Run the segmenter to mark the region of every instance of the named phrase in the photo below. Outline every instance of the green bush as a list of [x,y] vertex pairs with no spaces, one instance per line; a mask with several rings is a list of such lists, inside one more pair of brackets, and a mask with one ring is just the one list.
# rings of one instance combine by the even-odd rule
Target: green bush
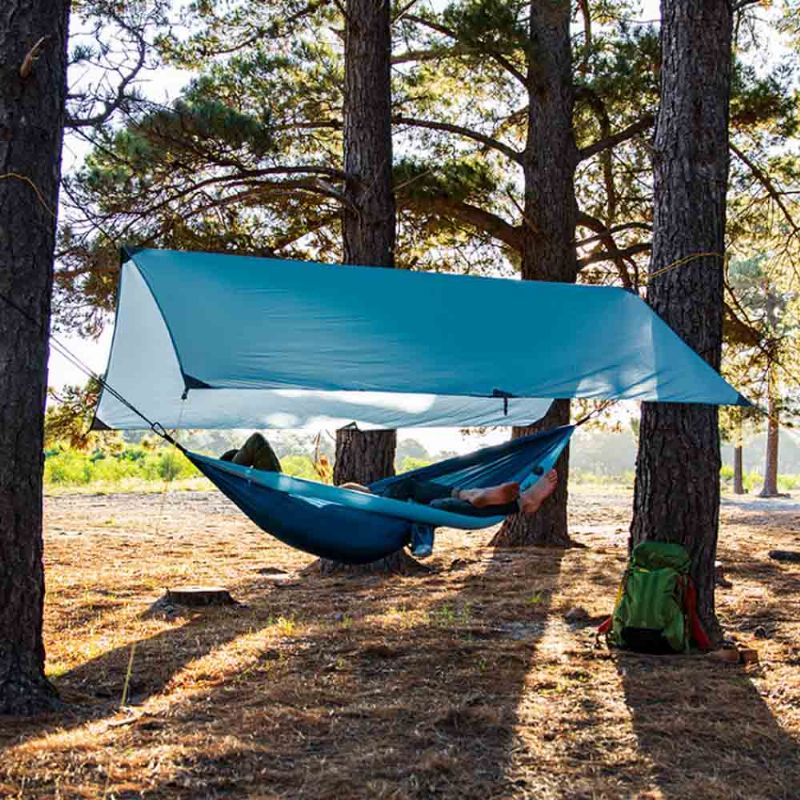
[[569,480],[574,483],[583,484],[613,485],[626,486],[632,486],[634,479],[634,470],[626,470],[620,474],[595,473],[590,471],[575,468],[577,469],[570,469]]
[[[59,444],[48,448],[45,452],[44,480],[46,485],[63,487],[84,486],[97,482],[114,484],[127,479],[133,479],[156,483],[196,477],[200,474],[189,460],[170,447],[145,447],[138,445],[129,445],[117,451],[99,448],[89,452],[80,451]],[[617,475],[599,474],[586,470],[571,469],[570,480],[575,483],[633,486],[634,472],[629,470]],[[313,461],[308,455],[286,455],[281,462],[286,474],[310,480],[319,480]],[[778,481],[779,491],[788,492],[800,489],[800,474],[779,474]],[[764,479],[759,473],[752,471],[743,474],[743,484],[748,493],[753,493],[761,487]],[[398,466],[400,473],[426,466],[429,461],[407,455]],[[720,477],[726,492],[733,489],[733,468],[725,464],[720,471]]]
[[313,460],[308,455],[288,455],[281,458],[281,466],[283,471],[290,476],[304,479],[318,481],[319,476],[315,469]]
[[162,450],[158,455],[157,472],[160,478],[166,481],[172,481],[181,477],[188,477],[194,469],[191,464],[187,459],[173,450]]
[[45,452],[44,480],[46,485],[61,486],[80,486],[97,482],[116,483],[126,479],[137,479],[149,482],[170,481],[198,476],[198,471],[186,458],[170,448],[147,449],[140,447],[128,447],[118,452],[99,450],[84,452],[70,448],[56,447]]
[[397,470],[398,474],[400,474],[428,466],[432,463],[429,459],[425,459],[412,456],[406,456],[400,463]]
[[56,485],[84,485],[90,483],[92,479],[92,465],[85,454],[72,450],[66,450],[55,453],[45,461],[44,482]]
[[[747,493],[753,493],[759,490],[763,484],[763,475],[755,471],[744,472],[742,479],[743,486]],[[800,488],[800,475],[792,474],[778,474],[778,489],[782,492],[788,492]],[[733,489],[733,467],[724,464],[720,471],[720,475],[724,488],[730,491]]]

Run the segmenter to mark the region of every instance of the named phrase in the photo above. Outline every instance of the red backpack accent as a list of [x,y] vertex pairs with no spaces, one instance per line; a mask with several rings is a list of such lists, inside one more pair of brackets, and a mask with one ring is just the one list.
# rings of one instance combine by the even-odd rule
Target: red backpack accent
[[687,577],[687,581],[684,598],[684,603],[689,622],[691,636],[697,646],[701,650],[706,651],[711,649],[711,641],[703,628],[697,612],[697,598],[695,586],[691,578]]

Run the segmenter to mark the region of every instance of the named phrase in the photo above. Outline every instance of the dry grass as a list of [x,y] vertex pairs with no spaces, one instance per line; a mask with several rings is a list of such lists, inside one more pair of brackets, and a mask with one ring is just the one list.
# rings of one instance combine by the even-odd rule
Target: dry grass
[[[575,604],[597,617],[608,611],[624,560],[629,496],[582,486],[574,499],[573,531],[587,549],[495,552],[485,546],[492,533],[440,535],[432,575],[406,578],[324,578],[300,573],[312,560],[263,536],[216,493],[182,493],[168,499],[161,519],[159,496],[62,496],[48,501],[48,671],[70,705],[62,714],[29,721],[3,721],[0,731],[0,797],[51,798],[481,798],[795,798],[800,796],[800,577],[797,566],[768,561],[769,548],[797,546],[800,505],[778,504],[725,505],[721,552],[735,586],[718,594],[721,617],[730,633],[760,650],[761,666],[747,668],[714,664],[702,657],[637,657],[593,649],[592,629],[567,626],[562,617]],[[224,584],[245,605],[174,616],[147,613],[165,586],[183,582]],[[128,707],[119,706],[134,645]],[[275,581],[274,570],[290,572],[291,580]]]

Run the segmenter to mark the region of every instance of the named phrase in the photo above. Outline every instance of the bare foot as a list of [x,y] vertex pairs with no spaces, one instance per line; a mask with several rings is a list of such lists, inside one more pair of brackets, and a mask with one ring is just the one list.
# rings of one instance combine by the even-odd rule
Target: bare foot
[[473,489],[461,490],[458,494],[459,499],[466,500],[477,508],[493,505],[501,505],[510,503],[517,499],[520,494],[520,488],[519,483],[513,482],[503,484],[492,487],[480,489]]
[[344,489],[366,493],[372,493],[371,489],[361,484],[353,482],[346,482],[341,484],[336,488]]
[[558,482],[557,470],[553,469],[543,476],[539,481],[523,493],[520,498],[520,502],[522,513],[527,514],[532,514],[537,512],[545,499],[551,495],[555,490]]

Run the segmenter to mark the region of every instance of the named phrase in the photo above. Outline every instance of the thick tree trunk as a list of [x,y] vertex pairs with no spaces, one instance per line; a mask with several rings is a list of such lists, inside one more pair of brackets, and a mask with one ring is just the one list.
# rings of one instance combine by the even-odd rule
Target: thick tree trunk
[[[344,126],[343,133],[344,167],[348,176],[343,221],[344,259],[346,263],[383,267],[393,267],[396,229],[396,216],[392,177],[391,90],[390,78],[391,24],[389,0],[348,0],[346,6],[345,47]],[[337,432],[335,482],[355,481],[365,483],[393,474],[396,433],[392,431],[363,433],[351,429]]]
[[768,401],[768,423],[765,456],[764,481],[762,488],[759,493],[759,497],[774,497],[780,494],[777,481],[778,477],[780,415],[779,403],[772,385]]
[[344,117],[343,139],[345,172],[348,176],[346,189],[348,202],[343,209],[344,259],[346,263],[385,267],[393,267],[396,230],[396,216],[392,177],[391,88],[390,79],[391,33],[390,0],[347,0],[345,34]]
[[53,261],[66,81],[66,52],[69,0],[5,0],[0,15],[0,261],[0,293],[12,303],[0,302],[0,714],[29,714],[53,707],[57,696],[45,678],[42,627],[44,588],[42,529],[43,426]]
[[[722,336],[725,199],[728,176],[728,113],[730,86],[732,14],[728,0],[662,0],[661,7],[661,101],[654,142],[654,236],[648,299],[652,306],[679,335],[716,369],[720,365]],[[713,641],[721,635],[714,611],[714,566],[718,531],[720,457],[717,407],[694,405],[644,403],[642,408],[631,536],[632,545],[647,539],[674,541],[684,544],[692,555],[692,574],[698,590],[698,611]]]
[[394,473],[394,465],[393,461],[396,441],[396,432],[380,430],[363,432],[352,428],[338,430],[338,451],[334,469],[333,480],[336,485],[350,481],[365,484]]
[[[518,514],[508,518],[495,535],[490,544],[497,547],[509,546],[542,545],[567,547],[572,543],[568,534],[567,521],[568,490],[566,476],[568,472],[568,449],[566,449],[555,465],[560,477],[557,488],[551,497],[546,500],[535,516],[529,516]],[[564,399],[555,402],[545,417],[535,425],[522,428],[514,428],[514,436],[521,436],[567,424],[570,420],[570,403]]]
[[[343,212],[344,259],[346,263],[380,267],[393,267],[396,230],[396,213],[392,176],[391,90],[391,15],[390,0],[347,0],[345,30],[345,70],[343,143],[344,147],[344,167],[348,177],[346,183],[346,202]],[[375,431],[363,432],[351,428],[337,431],[334,484],[352,481],[365,484],[393,474],[397,431]],[[408,572],[417,565],[403,550],[384,559],[357,569],[363,572]],[[324,573],[352,568],[322,560],[319,565]]]
[[[570,4],[568,0],[550,0],[544,3],[533,0],[530,5],[530,51],[527,75],[529,102],[527,141],[523,156],[524,190],[524,211],[521,270],[523,279],[575,282],[577,274],[575,231],[577,212],[574,189],[574,174],[577,156],[573,125],[572,57],[570,35]],[[560,479],[558,490],[537,515],[527,517],[519,515],[508,519],[494,540],[497,545],[516,546],[538,544],[564,545],[568,543],[567,510],[568,450],[557,463]],[[532,428],[514,429],[513,436],[569,422],[569,401],[558,401],[542,423]]]

